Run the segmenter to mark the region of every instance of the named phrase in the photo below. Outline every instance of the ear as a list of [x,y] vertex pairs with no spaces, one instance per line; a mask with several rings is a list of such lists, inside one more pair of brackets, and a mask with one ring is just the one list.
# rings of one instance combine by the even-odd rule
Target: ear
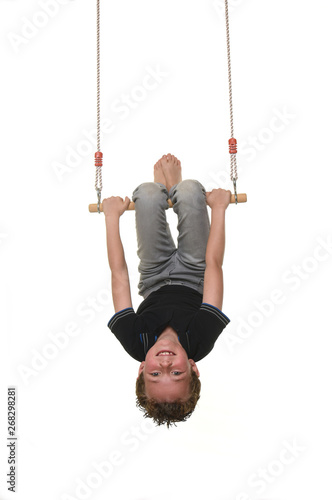
[[139,368],[138,375],[137,379],[138,379],[140,375],[143,370],[145,365],[145,361],[141,363]]
[[193,370],[199,378],[200,376],[200,374],[196,364],[192,359],[190,359],[188,360],[191,365]]

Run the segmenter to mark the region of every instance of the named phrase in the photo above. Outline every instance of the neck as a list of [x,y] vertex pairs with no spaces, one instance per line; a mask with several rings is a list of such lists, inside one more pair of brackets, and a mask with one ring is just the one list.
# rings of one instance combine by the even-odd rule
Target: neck
[[168,326],[161,334],[158,338],[158,340],[164,339],[168,339],[172,340],[176,342],[180,342],[178,340],[178,336],[174,329],[172,327]]

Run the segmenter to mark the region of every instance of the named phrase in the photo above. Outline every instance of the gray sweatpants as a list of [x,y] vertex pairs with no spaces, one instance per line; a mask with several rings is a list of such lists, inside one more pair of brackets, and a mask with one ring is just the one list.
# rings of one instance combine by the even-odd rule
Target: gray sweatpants
[[[138,287],[140,295],[145,298],[152,292],[165,285],[183,285],[193,288],[202,294],[204,280],[206,247],[210,229],[210,223],[206,203],[206,196],[204,187],[197,180],[185,180],[171,188],[169,193],[163,184],[151,182],[139,185],[133,193],[133,199],[135,203],[137,236],[140,279]],[[167,201],[168,197],[172,200],[174,212],[178,215],[178,247],[175,246],[166,217],[165,210],[169,208]]]

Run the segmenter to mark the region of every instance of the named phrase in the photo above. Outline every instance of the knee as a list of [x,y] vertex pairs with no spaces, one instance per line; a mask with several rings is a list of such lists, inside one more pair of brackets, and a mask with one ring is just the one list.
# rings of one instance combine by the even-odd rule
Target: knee
[[185,180],[180,182],[177,186],[177,190],[186,193],[195,193],[199,194],[200,193],[204,193],[205,195],[205,190],[203,186],[199,181],[191,179],[187,179]]
[[202,200],[205,204],[206,197],[205,190],[203,186],[200,182],[196,180],[186,179],[178,184],[176,188],[177,193],[181,198],[181,200],[186,200],[191,201],[195,200],[197,201]]
[[137,194],[151,195],[155,192],[156,184],[152,182],[148,182],[140,184],[135,190],[134,193],[135,194],[139,193]]
[[[140,201],[144,201],[144,204],[150,204],[155,205],[160,202],[165,202],[165,193],[162,192],[164,191],[159,184],[152,182],[146,182],[138,186],[133,193],[133,201],[135,202]],[[165,187],[165,191],[167,195],[167,193]]]

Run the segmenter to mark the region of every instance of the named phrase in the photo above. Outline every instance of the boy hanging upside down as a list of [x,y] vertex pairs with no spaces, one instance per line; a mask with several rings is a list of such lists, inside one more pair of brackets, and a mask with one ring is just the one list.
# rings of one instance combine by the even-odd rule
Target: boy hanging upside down
[[[130,198],[111,197],[102,201],[106,224],[108,256],[112,277],[112,291],[115,314],[110,320],[108,326],[130,356],[141,362],[136,383],[136,405],[145,412],[143,417],[151,417],[157,425],[166,423],[168,427],[174,423],[187,420],[194,410],[200,395],[200,374],[195,363],[207,355],[213,348],[216,340],[230,320],[221,311],[223,299],[223,277],[222,268],[225,245],[225,212],[230,202],[231,192],[217,188],[207,194],[200,182],[193,180],[182,180],[180,161],[169,153],[160,159],[154,167],[154,182],[144,183],[137,187],[133,194],[135,205],[140,279],[138,287],[140,295],[144,298],[136,312],[132,307],[129,277],[119,230],[119,218],[129,206]],[[169,198],[172,202],[174,211],[178,217],[178,247],[174,244],[166,217]],[[211,226],[208,214],[207,205],[211,207]]]

